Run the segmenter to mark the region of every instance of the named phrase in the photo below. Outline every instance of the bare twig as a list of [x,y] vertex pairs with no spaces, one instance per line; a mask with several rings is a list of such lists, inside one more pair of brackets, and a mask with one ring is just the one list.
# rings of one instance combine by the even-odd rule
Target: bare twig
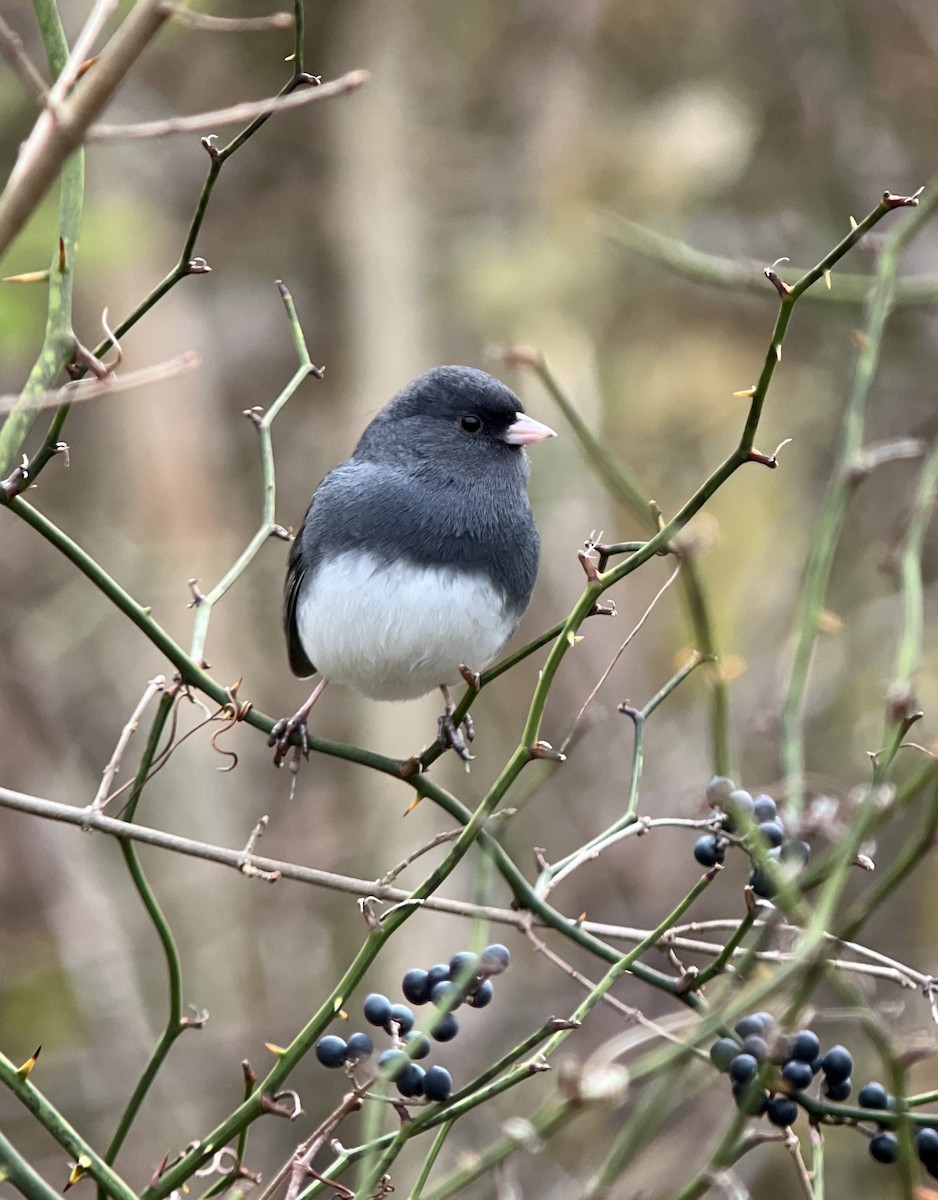
[[47,88],[44,78],[27,53],[23,43],[16,31],[0,16],[0,51],[14,69],[26,89],[40,104],[44,104],[47,94]]
[[93,813],[101,813],[108,802],[110,789],[118,772],[124,752],[133,734],[137,729],[142,715],[152,699],[162,691],[165,685],[165,676],[159,675],[149,681],[139,701],[121,732],[113,753],[102,774],[102,779],[89,811]]
[[285,11],[277,12],[262,16],[237,18],[231,17],[221,17],[194,11],[180,5],[173,8],[172,18],[175,23],[195,30],[209,32],[260,32],[291,28],[294,24],[294,16],[292,12]]
[[354,70],[333,81],[280,97],[269,97],[263,100],[243,102],[226,108],[185,116],[156,121],[119,125],[98,124],[88,129],[87,142],[96,142],[148,138],[157,138],[183,133],[191,133],[210,128],[241,123],[262,116],[300,107],[313,102],[349,93],[361,87],[369,78],[368,71]]
[[669,587],[673,584],[680,572],[682,564],[679,560],[673,571],[654,597],[637,623],[629,633],[614,655],[611,661],[582,705],[573,722],[574,728],[581,719],[618,662],[625,650],[640,630]]
[[[73,381],[54,391],[34,393],[30,396],[30,407],[37,410],[80,402],[121,393],[187,374],[197,369],[201,364],[198,355],[193,352],[186,352],[165,362],[117,376],[110,374],[98,377]],[[0,416],[13,411],[20,399],[19,394],[0,395]]]

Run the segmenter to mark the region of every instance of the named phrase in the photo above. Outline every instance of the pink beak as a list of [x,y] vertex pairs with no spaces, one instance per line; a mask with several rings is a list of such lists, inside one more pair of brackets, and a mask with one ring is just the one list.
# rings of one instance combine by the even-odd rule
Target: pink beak
[[503,438],[508,444],[522,446],[557,436],[555,431],[525,414],[521,413],[516,413],[515,421],[510,425]]

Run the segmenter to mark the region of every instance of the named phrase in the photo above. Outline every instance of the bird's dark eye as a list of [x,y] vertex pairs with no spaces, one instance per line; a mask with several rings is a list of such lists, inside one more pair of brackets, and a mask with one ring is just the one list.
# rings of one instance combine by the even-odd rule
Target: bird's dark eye
[[464,415],[460,420],[461,429],[469,433],[474,433],[479,431],[483,425],[481,419],[477,416],[471,415]]

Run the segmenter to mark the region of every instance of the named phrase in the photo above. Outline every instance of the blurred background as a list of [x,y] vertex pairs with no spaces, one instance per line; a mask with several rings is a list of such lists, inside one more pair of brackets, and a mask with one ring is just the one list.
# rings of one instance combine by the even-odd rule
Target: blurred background
[[[938,165],[938,9],[922,0],[833,5],[735,0],[478,0],[473,4],[308,0],[306,69],[327,79],[364,67],[372,78],[358,93],[278,116],[224,166],[197,248],[213,272],[184,280],[123,341],[125,371],[195,350],[202,368],[183,379],[76,407],[65,426],[71,462],[52,461],[30,499],[96,557],[185,646],[191,638],[190,577],[207,591],[236,557],[261,520],[261,478],[256,433],[241,411],[272,403],[297,366],[275,279],[288,283],[322,380],[306,383],[275,424],[279,522],[297,528],[321,475],[348,455],[367,420],[410,378],[436,363],[467,363],[499,373],[561,437],[532,451],[532,495],[543,543],[542,574],[516,646],[565,616],[583,587],[575,553],[594,530],[610,540],[640,537],[641,526],[607,497],[538,381],[500,363],[493,349],[519,343],[542,349],[590,425],[670,515],[738,441],[747,404],[732,394],[756,382],[775,315],[775,291],[733,292],[683,280],[608,236],[612,213],[726,258],[811,265],[890,189],[904,194],[931,180]],[[17,1062],[44,1043],[39,1085],[96,1146],[106,1143],[165,1019],[164,963],[114,843],[0,809],[0,1046]],[[267,1071],[266,1042],[287,1043],[358,949],[364,932],[353,897],[284,882],[272,887],[195,860],[144,850],[144,862],[181,946],[187,1002],[212,1012],[208,1027],[177,1044],[118,1162],[133,1187],[144,1186],[160,1157],[207,1131],[240,1101],[242,1058]],[[733,734],[740,783],[779,794],[778,717],[803,566],[833,460],[863,312],[853,304],[805,302],[797,309],[756,444],[767,452],[789,437],[779,471],[740,471],[695,522],[720,651],[731,661]],[[0,782],[75,806],[90,803],[121,728],[150,678],[167,667],[152,646],[55,551],[9,514],[0,514]],[[226,775],[204,732],[186,742],[146,790],[137,819],[196,838],[241,848],[261,814],[271,817],[263,854],[372,879],[450,824],[429,802],[403,818],[412,793],[360,768],[313,756],[293,795],[258,733],[242,726],[222,739],[241,759]],[[918,467],[900,462],[876,471],[854,497],[828,600],[840,627],[818,645],[808,707],[809,793],[841,798],[867,779],[894,660],[900,601],[891,555],[903,530]],[[208,166],[197,135],[91,146],[74,327],[86,346],[139,302],[177,259]],[[564,768],[523,780],[505,844],[533,879],[535,845],[556,860],[614,821],[626,800],[632,733],[618,702],[644,703],[686,658],[691,641],[677,588],[671,588],[597,695]],[[109,123],[154,119],[270,95],[288,79],[292,32],[215,35],[169,24],[108,108]],[[279,619],[287,544],[271,541],[213,614],[206,649],[215,676],[271,715],[294,711],[306,691],[289,673]],[[667,830],[617,845],[553,895],[566,913],[651,928],[697,879],[690,831]],[[581,991],[513,931],[490,929],[517,957],[493,1004],[436,1058],[463,1082],[553,1014],[569,1013]],[[701,817],[710,764],[710,683],[699,671],[649,721],[641,813]],[[872,398],[867,440],[936,434],[935,308],[910,305],[893,317]],[[561,743],[586,696],[671,569],[655,559],[615,591],[618,619],[590,621],[551,694],[543,736]],[[629,1110],[590,1117],[469,1194],[572,1197]],[[517,743],[543,651],[480,696],[473,772],[442,761],[434,774],[473,807]],[[315,711],[314,731],[404,757],[433,740],[437,700],[382,706],[332,688]],[[927,973],[937,957],[932,860],[867,931],[867,941]],[[731,1112],[725,1087],[710,1105],[675,1113],[670,1130],[682,1152],[635,1168],[615,1195],[665,1194]],[[361,991],[393,989],[405,969],[446,959],[470,939],[468,923],[427,912],[405,925]],[[0,392],[18,392],[42,341],[44,288],[0,289]],[[557,1085],[548,1075],[457,1124],[436,1169],[443,1172],[495,1138],[507,1117],[528,1112]],[[63,1154],[4,1092],[0,1126],[57,1187],[65,1181]],[[0,64],[0,165],[5,176],[36,114],[5,61]],[[905,1041],[934,1040],[923,999],[885,984],[870,999]],[[56,239],[51,196],[2,264],[6,275],[46,266]],[[868,1175],[866,1148],[847,1132],[829,1137],[830,1196],[854,1196]],[[746,1157],[739,1172],[755,1196],[798,1195],[791,1165],[770,1145]],[[253,1136],[247,1164],[269,1178],[303,1132],[270,1120]],[[507,904],[508,890],[471,856],[444,894]],[[743,870],[734,863],[694,911],[699,918],[742,915]],[[310,1061],[292,1080],[315,1124],[342,1085]],[[921,743],[936,738],[936,639],[929,627],[920,677]],[[598,1011],[565,1049],[582,1060],[623,1026],[615,1012]],[[879,1068],[858,1028],[821,1015],[824,1040],[850,1040],[866,1079]],[[42,62],[31,4],[7,0],[3,15]],[[906,271],[938,275],[938,228],[915,240]],[[627,980],[617,994],[652,1017],[672,1010],[659,994]],[[925,543],[926,623],[933,626],[938,540]],[[216,15],[255,16],[277,5],[236,0],[199,6]],[[843,264],[850,273],[872,271],[875,235]],[[938,1086],[938,1065],[927,1061],[912,1072],[915,1090]],[[61,6],[72,37],[91,5],[71,0]],[[400,883],[413,886],[442,849],[407,870]],[[553,942],[588,974],[601,968]],[[125,781],[144,743],[140,734],[125,761]],[[886,860],[908,829],[877,847]]]

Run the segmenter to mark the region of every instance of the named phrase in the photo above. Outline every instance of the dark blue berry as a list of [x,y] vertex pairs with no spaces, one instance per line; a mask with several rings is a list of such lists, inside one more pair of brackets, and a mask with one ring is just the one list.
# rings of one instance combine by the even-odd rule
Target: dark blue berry
[[778,891],[778,882],[767,868],[760,867],[753,870],[749,877],[748,883],[756,895],[764,899],[772,899]]
[[440,1066],[432,1066],[426,1072],[423,1082],[423,1094],[428,1100],[440,1102],[446,1100],[452,1092],[453,1083],[450,1073]]
[[371,1057],[374,1049],[372,1040],[366,1033],[358,1032],[350,1036],[347,1043],[347,1062],[357,1062]]
[[483,949],[479,962],[479,970],[487,976],[494,976],[502,973],[509,967],[511,960],[510,951],[502,944],[493,944]]
[[771,1124],[784,1128],[791,1126],[797,1118],[798,1112],[798,1104],[789,1097],[778,1095],[769,1100],[766,1109],[766,1115]]
[[315,1048],[316,1057],[321,1064],[328,1068],[339,1068],[345,1063],[347,1055],[347,1044],[344,1039],[334,1035],[325,1035],[317,1041]]
[[755,1057],[747,1053],[738,1053],[729,1066],[729,1075],[736,1084],[747,1084],[755,1078],[758,1071],[758,1063]]
[[449,964],[437,964],[428,969],[427,974],[428,977],[427,982],[428,989],[431,990],[438,983],[449,979]]
[[773,848],[782,846],[784,840],[785,834],[781,825],[774,821],[765,821],[760,823],[757,827],[758,832],[768,845]]
[[468,1003],[471,1007],[479,1009],[486,1007],[490,1004],[494,996],[494,987],[490,980],[485,980],[477,986],[473,992],[468,996]]
[[431,993],[431,1000],[438,1008],[451,1010],[459,1006],[461,1002],[460,991],[452,981],[442,981],[434,986]]
[[875,1161],[886,1164],[892,1164],[898,1160],[899,1152],[899,1141],[895,1134],[888,1132],[880,1132],[872,1138],[869,1144],[869,1153]]
[[761,823],[771,821],[776,821],[777,815],[777,807],[776,803],[772,797],[766,794],[761,794],[754,797],[753,812],[753,817],[756,822]]
[[363,1014],[368,1023],[380,1027],[384,1027],[390,1018],[392,1006],[390,1000],[382,994],[373,993],[366,996],[363,1005]]
[[425,1075],[424,1069],[412,1061],[397,1077],[395,1081],[397,1089],[402,1096],[409,1098],[420,1096],[423,1092],[423,1083]]
[[791,1059],[811,1064],[817,1060],[820,1054],[820,1040],[812,1030],[802,1030],[792,1036],[789,1046],[789,1055]]
[[795,1090],[803,1090],[809,1086],[813,1078],[813,1072],[809,1063],[793,1059],[784,1064],[781,1071],[782,1076],[791,1086]]
[[711,1061],[718,1070],[724,1073],[728,1071],[732,1061],[740,1052],[740,1048],[737,1042],[731,1038],[721,1038],[712,1045],[709,1052]]
[[450,1012],[441,1017],[435,1026],[431,1031],[431,1035],[436,1041],[445,1042],[452,1040],[459,1033],[459,1027],[457,1019],[454,1014]]
[[[756,1013],[739,1018],[734,1027],[734,1031],[741,1039],[751,1035],[765,1036],[769,1026],[766,1020],[768,1014]],[[769,1024],[773,1019],[769,1017]]]
[[762,1063],[768,1058],[769,1050],[768,1044],[765,1038],[757,1034],[750,1034],[743,1039],[742,1046],[742,1051],[750,1055],[755,1058],[757,1062]]
[[828,1082],[825,1088],[825,1094],[828,1099],[838,1102],[844,1102],[849,1098],[852,1090],[852,1080],[848,1078],[836,1084],[832,1084]]
[[378,1069],[382,1076],[393,1081],[397,1079],[411,1064],[410,1057],[401,1049],[390,1049],[385,1051],[378,1057],[377,1064]]
[[423,1033],[416,1030],[413,1030],[404,1037],[404,1045],[408,1054],[412,1060],[424,1059],[429,1054],[432,1047],[429,1038]]
[[395,1004],[391,1006],[385,1026],[386,1032],[392,1033],[391,1026],[392,1022],[398,1026],[398,1035],[403,1037],[413,1029],[415,1021],[412,1011],[406,1006],[402,1004]]
[[707,835],[697,840],[693,848],[694,857],[699,864],[706,868],[711,868],[724,862],[726,855],[725,842],[713,835]]
[[938,1167],[938,1130],[928,1127],[923,1127],[916,1132],[915,1143],[916,1151],[920,1160],[930,1171]]
[[708,803],[711,807],[722,807],[726,799],[736,788],[735,781],[723,776],[714,776],[707,786],[705,796]]
[[852,1055],[846,1048],[840,1045],[834,1045],[821,1059],[821,1068],[825,1075],[828,1083],[836,1085],[852,1075],[853,1065]]
[[459,979],[463,982],[469,982],[478,969],[479,957],[470,951],[463,951],[456,954],[451,958],[449,966],[450,978],[455,981]]
[[889,1108],[889,1095],[883,1085],[877,1082],[869,1082],[861,1088],[857,1096],[857,1104],[863,1108],[877,1110],[885,1110]]
[[737,1107],[740,1111],[749,1116],[760,1116],[766,1111],[769,1100],[768,1093],[754,1082],[750,1081],[746,1084],[734,1083],[732,1087],[732,1094]]
[[404,997],[412,1004],[421,1005],[427,1003],[430,998],[430,990],[428,982],[428,972],[421,969],[414,969],[407,972],[403,978],[401,987]]

